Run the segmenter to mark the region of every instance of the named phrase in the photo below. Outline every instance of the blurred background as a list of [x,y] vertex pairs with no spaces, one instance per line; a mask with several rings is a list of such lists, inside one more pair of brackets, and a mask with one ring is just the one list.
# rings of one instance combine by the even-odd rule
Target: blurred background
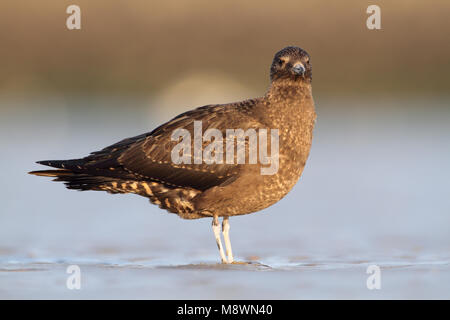
[[[0,164],[2,169],[0,187],[0,298],[398,298],[450,298],[450,172],[450,40],[450,3],[446,1],[312,1],[146,1],[142,0],[92,1],[1,1],[0,6]],[[129,136],[146,132],[181,112],[206,104],[231,102],[264,94],[269,84],[269,67],[275,52],[288,45],[300,46],[311,54],[313,66],[313,90],[318,116],[311,155],[300,182],[284,200],[262,212],[230,220],[233,248],[238,259],[261,261],[271,268],[219,268],[217,251],[208,219],[184,221],[149,204],[145,199],[130,195],[67,191],[63,185],[25,174],[38,169],[37,160],[77,158]],[[85,275],[80,292],[67,290],[65,266],[78,263]],[[378,264],[383,270],[383,289],[370,291],[365,287],[367,265]],[[81,7],[81,30],[66,29],[67,7],[73,3]],[[381,30],[366,29],[367,9],[372,3],[381,6]]]

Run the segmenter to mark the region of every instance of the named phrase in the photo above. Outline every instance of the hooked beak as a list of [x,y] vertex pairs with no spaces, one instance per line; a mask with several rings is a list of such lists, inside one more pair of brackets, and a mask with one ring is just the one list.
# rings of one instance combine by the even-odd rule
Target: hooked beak
[[303,65],[304,64],[298,63],[294,65],[291,70],[292,70],[292,72],[296,75],[303,75],[305,73],[305,69]]

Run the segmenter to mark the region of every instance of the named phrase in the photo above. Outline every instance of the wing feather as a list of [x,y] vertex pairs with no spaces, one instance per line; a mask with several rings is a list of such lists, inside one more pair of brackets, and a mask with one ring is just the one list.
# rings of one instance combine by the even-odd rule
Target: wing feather
[[[220,163],[207,164],[203,162],[199,164],[174,164],[171,158],[171,150],[180,142],[171,140],[173,131],[180,128],[188,130],[191,135],[191,151],[194,147],[194,121],[201,121],[203,131],[213,128],[219,130],[225,142],[226,129],[240,129],[257,128],[261,126],[256,120],[240,112],[237,105],[216,105],[203,107],[182,114],[156,129],[149,135],[138,141],[121,153],[118,159],[119,164],[128,172],[136,175],[144,179],[159,181],[171,186],[182,187],[188,187],[203,191],[212,187],[227,184],[236,179],[241,166],[237,165],[235,160],[233,164]],[[203,147],[209,144],[204,142]]]

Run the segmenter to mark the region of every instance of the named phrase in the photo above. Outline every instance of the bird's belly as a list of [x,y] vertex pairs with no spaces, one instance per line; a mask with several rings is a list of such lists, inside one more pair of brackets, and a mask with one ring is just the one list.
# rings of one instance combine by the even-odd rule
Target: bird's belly
[[216,214],[220,216],[242,215],[262,210],[274,204],[283,198],[293,187],[299,179],[304,167],[307,155],[291,154],[288,155],[284,154],[280,154],[278,171],[272,175],[261,175],[260,166],[246,167],[242,175],[234,182],[224,187],[215,187],[205,192],[199,199],[197,206],[199,209],[208,215]]
[[247,201],[250,205],[243,211],[247,211],[249,213],[261,210],[270,206],[279,201],[290,192],[301,176],[305,163],[303,160],[297,159],[287,158],[280,157],[280,162],[277,174],[273,175],[267,175],[262,178],[263,182],[253,189],[253,194],[252,201]]

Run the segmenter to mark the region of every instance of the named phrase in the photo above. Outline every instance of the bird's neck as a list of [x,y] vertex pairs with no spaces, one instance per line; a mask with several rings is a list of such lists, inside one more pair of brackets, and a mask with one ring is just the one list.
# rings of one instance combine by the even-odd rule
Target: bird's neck
[[306,81],[298,81],[280,80],[272,82],[266,94],[267,98],[272,101],[282,101],[286,102],[290,105],[298,103],[305,100],[312,99],[311,83]]
[[264,98],[265,103],[259,105],[261,117],[263,122],[271,126],[271,128],[282,128],[288,130],[293,130],[299,127],[308,127],[310,123],[313,123],[316,116],[315,111],[310,82],[281,82],[277,81],[272,83]]
[[255,115],[261,123],[265,124],[271,128],[294,128],[303,125],[304,122],[313,122],[316,116],[310,83],[304,83],[282,82],[278,81],[272,83],[264,97],[260,98],[259,103],[254,104],[252,108]]

